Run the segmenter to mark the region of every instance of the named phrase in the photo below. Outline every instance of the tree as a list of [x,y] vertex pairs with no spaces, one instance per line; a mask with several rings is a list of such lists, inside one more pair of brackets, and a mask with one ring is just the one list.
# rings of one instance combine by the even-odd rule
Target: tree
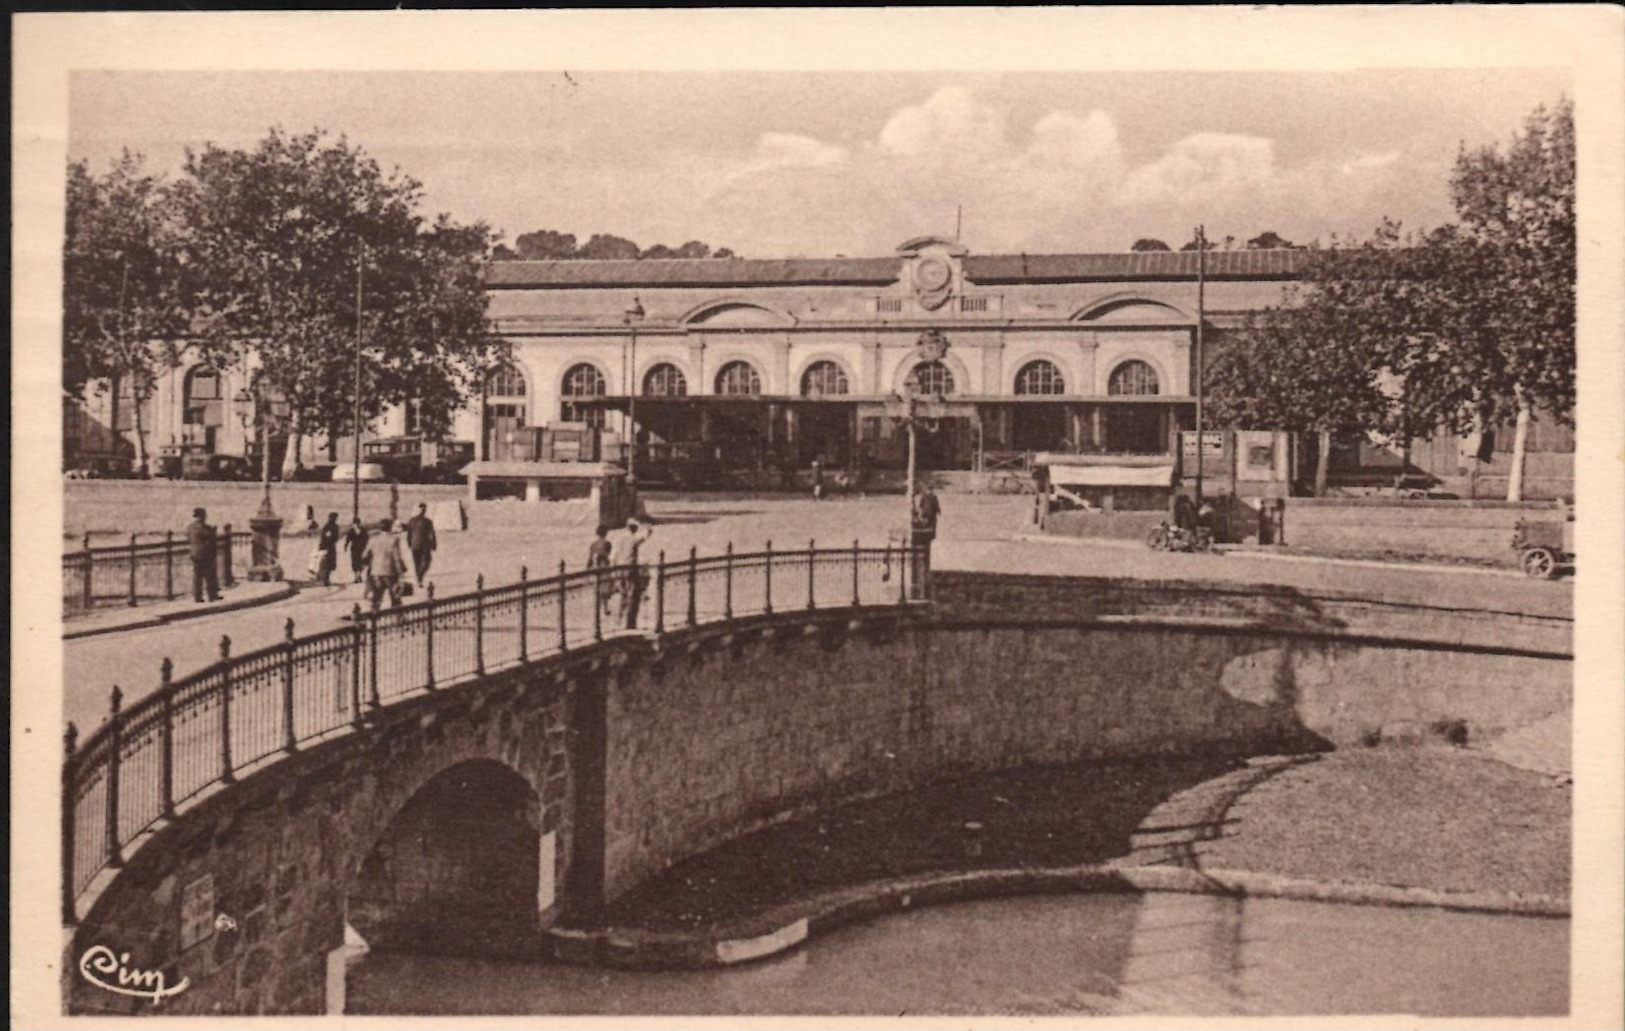
[[630,240],[609,234],[594,234],[580,249],[575,257],[592,260],[629,260],[638,258],[641,252],[637,244]]
[[1295,244],[1273,231],[1266,231],[1260,235],[1246,241],[1245,247],[1250,250],[1259,249],[1270,249],[1297,248]]
[[1347,255],[1334,251],[1315,251],[1300,283],[1289,287],[1280,306],[1268,308],[1252,317],[1246,327],[1221,341],[1205,370],[1204,387],[1215,424],[1316,434],[1318,443],[1314,491],[1317,496],[1325,494],[1331,440],[1336,434],[1393,426],[1398,408],[1394,394],[1388,389],[1382,359],[1364,323],[1349,319],[1342,285],[1358,271],[1351,269]]
[[1566,422],[1572,422],[1576,379],[1575,288],[1577,272],[1574,199],[1576,158],[1572,103],[1566,99],[1553,108],[1537,107],[1504,151],[1494,145],[1460,151],[1451,180],[1452,197],[1464,230],[1454,241],[1452,275],[1443,285],[1459,297],[1463,317],[1456,327],[1455,352],[1487,373],[1471,409],[1481,426],[1511,415],[1516,424],[1508,500],[1521,500],[1527,429],[1537,407]]
[[645,250],[640,253],[639,257],[645,259],[669,259],[678,257],[677,252],[663,244],[656,244]]
[[149,464],[143,414],[162,372],[179,364],[180,346],[189,322],[179,287],[181,274],[177,227],[169,188],[160,178],[143,173],[143,156],[126,150],[103,177],[93,175],[84,161],[68,167],[63,309],[64,387],[70,395],[81,398],[88,383],[102,381],[120,396],[127,394],[131,406],[138,472],[145,475]]
[[[1220,248],[1220,243],[1210,238],[1205,239],[1205,246],[1199,246],[1199,239],[1193,236],[1192,239],[1180,248],[1180,252],[1193,252],[1199,249],[1210,251],[1216,250]],[[1227,236],[1226,241],[1234,239]]]
[[1171,251],[1170,246],[1160,239],[1150,238],[1142,238],[1135,241],[1131,248],[1132,252],[1164,252]]
[[738,256],[729,248],[723,247],[712,252],[711,257],[717,259],[731,259]]
[[[354,429],[354,408],[366,422],[391,405],[416,400],[430,425],[444,425],[485,370],[505,357],[507,345],[488,331],[481,271],[494,239],[484,224],[459,225],[443,215],[427,226],[419,212],[421,185],[396,170],[388,176],[360,150],[317,131],[295,137],[274,129],[251,150],[227,150],[211,144],[186,156],[186,177],[176,187],[185,227],[186,285],[201,349],[226,361],[257,365],[256,378],[266,393],[287,405],[285,476],[296,470],[299,438],[306,433],[342,434]],[[358,398],[355,384],[358,266],[362,272],[362,382]]]
[[562,233],[550,230],[541,230],[519,235],[515,241],[515,256],[521,260],[548,260],[573,258],[577,256],[577,239],[574,234]]
[[680,258],[693,259],[704,259],[711,256],[711,249],[709,245],[697,240],[692,240],[686,242],[676,249],[675,256]]

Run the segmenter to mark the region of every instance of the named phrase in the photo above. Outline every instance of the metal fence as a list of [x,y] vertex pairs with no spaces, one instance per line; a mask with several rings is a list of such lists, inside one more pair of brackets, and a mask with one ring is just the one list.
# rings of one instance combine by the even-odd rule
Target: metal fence
[[[83,550],[64,554],[62,565],[63,609],[65,618],[112,605],[135,606],[144,602],[173,600],[190,592],[192,571],[187,540],[167,531],[161,540],[141,542],[139,534],[131,534],[128,544],[93,548],[86,533]],[[246,575],[251,551],[251,533],[233,532],[228,524],[217,531],[217,579],[221,586],[233,586],[238,575]]]
[[74,923],[77,898],[104,869],[120,866],[130,842],[206,791],[321,739],[365,726],[370,715],[393,703],[590,645],[634,624],[657,633],[760,614],[909,604],[924,595],[929,552],[905,547],[820,549],[810,540],[805,548],[775,550],[770,541],[761,552],[699,556],[694,550],[674,561],[661,552],[652,565],[567,571],[561,562],[557,575],[532,581],[522,569],[520,582],[491,590],[480,577],[473,593],[422,602],[369,612],[356,605],[346,626],[300,638],[289,618],[284,643],[233,657],[229,636],[221,639],[219,661],[177,681],[168,658],[162,664],[158,689],[126,709],[118,686],[113,687],[109,718],[80,746],[75,725],[66,728],[62,815],[63,916]]

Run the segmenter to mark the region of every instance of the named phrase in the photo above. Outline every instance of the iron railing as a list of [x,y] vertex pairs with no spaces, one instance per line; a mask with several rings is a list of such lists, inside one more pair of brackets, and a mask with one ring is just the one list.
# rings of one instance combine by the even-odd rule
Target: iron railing
[[[144,602],[172,600],[190,593],[192,571],[187,540],[170,531],[157,540],[141,541],[142,534],[131,534],[128,544],[92,548],[88,532],[81,550],[63,555],[62,565],[63,608],[64,618],[111,605],[135,606]],[[228,524],[217,531],[217,579],[221,586],[233,586],[238,575],[246,575],[250,554],[251,533],[233,532]]]
[[627,566],[580,570],[532,580],[524,569],[517,583],[488,589],[480,576],[474,592],[437,600],[431,585],[423,602],[368,612],[356,605],[346,626],[300,637],[289,618],[282,643],[235,657],[223,636],[218,662],[178,680],[165,658],[157,689],[125,709],[121,688],[113,687],[109,717],[82,745],[72,722],[67,727],[62,789],[63,920],[75,923],[77,899],[105,869],[121,866],[131,843],[207,791],[328,737],[366,727],[371,714],[394,703],[558,655],[604,640],[632,620],[630,599],[637,597],[636,626],[662,632],[759,614],[908,604],[925,596],[929,552],[905,547],[820,549],[810,540],[805,547],[736,554],[730,544],[724,554],[668,560],[664,552],[637,572]]

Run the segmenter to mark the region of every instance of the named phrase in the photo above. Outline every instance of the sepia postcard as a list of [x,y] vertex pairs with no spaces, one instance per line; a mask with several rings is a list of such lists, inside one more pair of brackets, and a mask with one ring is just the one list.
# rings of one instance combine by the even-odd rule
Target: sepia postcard
[[[1625,1027],[1625,647],[1625,64],[1620,7],[934,8],[32,14],[13,17],[12,1026],[160,1026],[198,1017],[250,1026],[1091,1026]],[[38,602],[60,543],[61,608]]]

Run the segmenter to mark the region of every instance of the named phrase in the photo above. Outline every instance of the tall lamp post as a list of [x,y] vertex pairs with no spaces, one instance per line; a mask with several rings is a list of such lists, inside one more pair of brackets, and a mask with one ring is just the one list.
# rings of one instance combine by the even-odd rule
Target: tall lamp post
[[628,327],[630,347],[628,381],[627,471],[628,482],[635,490],[636,480],[636,422],[635,405],[640,386],[637,380],[636,349],[638,326],[646,314],[637,296],[623,314],[623,324]]
[[261,381],[256,376],[252,391],[244,388],[232,398],[246,434],[251,421],[255,428],[254,436],[260,452],[262,492],[260,509],[249,521],[252,534],[252,561],[248,574],[250,581],[278,581],[283,579],[283,571],[279,562],[280,533],[283,522],[276,514],[272,504],[270,482],[270,436],[282,413],[275,410],[277,403],[267,394]]

